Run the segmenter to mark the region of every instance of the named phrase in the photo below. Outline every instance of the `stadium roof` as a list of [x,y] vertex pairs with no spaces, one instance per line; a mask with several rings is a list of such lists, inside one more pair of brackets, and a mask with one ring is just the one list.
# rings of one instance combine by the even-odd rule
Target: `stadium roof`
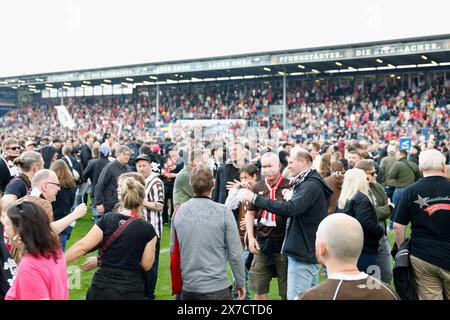
[[53,73],[0,78],[0,87],[23,88],[33,91],[41,90],[51,87],[55,88],[119,84],[132,86],[197,82],[242,79],[260,78],[278,76],[327,75],[366,72],[400,72],[408,70],[430,69],[450,69],[450,34],[426,37],[325,47],[247,54],[190,60],[174,61],[85,70],[81,70]]

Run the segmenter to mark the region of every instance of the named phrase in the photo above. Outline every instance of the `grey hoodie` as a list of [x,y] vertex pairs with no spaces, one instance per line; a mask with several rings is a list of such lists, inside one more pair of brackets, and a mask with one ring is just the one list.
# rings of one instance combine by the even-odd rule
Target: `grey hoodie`
[[175,227],[180,249],[181,270],[183,282],[183,290],[188,292],[203,293],[222,290],[230,286],[226,271],[228,260],[238,288],[244,288],[244,270],[243,251],[235,219],[232,212],[225,205],[217,203],[208,198],[202,197],[195,197],[180,206],[173,220],[172,225],[170,252],[172,252],[174,241],[173,231]]

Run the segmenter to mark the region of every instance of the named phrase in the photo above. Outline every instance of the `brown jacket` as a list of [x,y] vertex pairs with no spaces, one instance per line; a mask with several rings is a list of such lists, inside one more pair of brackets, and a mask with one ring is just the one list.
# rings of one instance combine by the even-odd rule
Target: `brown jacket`
[[48,216],[50,220],[50,222],[53,222],[53,211],[51,203],[47,200],[41,197],[31,196],[32,195],[28,195],[20,199],[23,201],[29,201],[34,203],[42,207]]
[[325,181],[333,191],[333,192],[332,196],[328,199],[328,214],[332,214],[334,211],[336,207],[341,191],[344,178],[344,175],[338,175],[334,174],[324,179],[326,180]]

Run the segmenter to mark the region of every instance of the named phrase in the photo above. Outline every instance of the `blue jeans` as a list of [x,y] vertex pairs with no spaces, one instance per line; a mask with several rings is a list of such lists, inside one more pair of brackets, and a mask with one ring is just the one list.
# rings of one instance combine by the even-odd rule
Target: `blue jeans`
[[288,256],[288,265],[287,288],[287,299],[292,300],[297,299],[298,295],[310,288],[315,286],[318,284],[319,276],[320,264],[311,264],[305,263],[295,258]]
[[[406,188],[396,188],[393,195],[392,201],[395,206],[397,206],[399,200],[405,189]],[[394,210],[390,218],[390,222],[389,229],[391,230],[393,229],[393,225],[395,210]]]
[[381,276],[381,280],[386,283],[390,285],[393,277],[393,270],[391,252],[391,248],[390,243],[388,238],[385,234],[379,241],[379,245],[377,259],[378,266],[380,267]]
[[63,251],[64,253],[66,248],[66,243],[70,236],[72,232],[73,228],[73,227],[70,226],[65,229],[59,234],[61,247]]
[[158,238],[156,243],[155,250],[155,258],[154,263],[152,267],[149,271],[145,272],[144,293],[144,300],[155,300],[155,289],[157,281],[158,273],[159,256],[160,250],[160,239]]
[[100,219],[102,216],[102,215],[98,213],[98,211],[95,206],[92,206],[92,210],[95,223],[97,223]]

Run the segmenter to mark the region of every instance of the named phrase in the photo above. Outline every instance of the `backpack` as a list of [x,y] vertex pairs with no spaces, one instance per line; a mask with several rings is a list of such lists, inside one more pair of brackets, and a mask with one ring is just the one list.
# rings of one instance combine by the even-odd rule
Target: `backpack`
[[410,261],[410,246],[409,239],[406,239],[400,247],[395,255],[395,264],[393,270],[393,276],[394,284],[397,294],[404,300],[418,300],[416,289],[416,285]]

